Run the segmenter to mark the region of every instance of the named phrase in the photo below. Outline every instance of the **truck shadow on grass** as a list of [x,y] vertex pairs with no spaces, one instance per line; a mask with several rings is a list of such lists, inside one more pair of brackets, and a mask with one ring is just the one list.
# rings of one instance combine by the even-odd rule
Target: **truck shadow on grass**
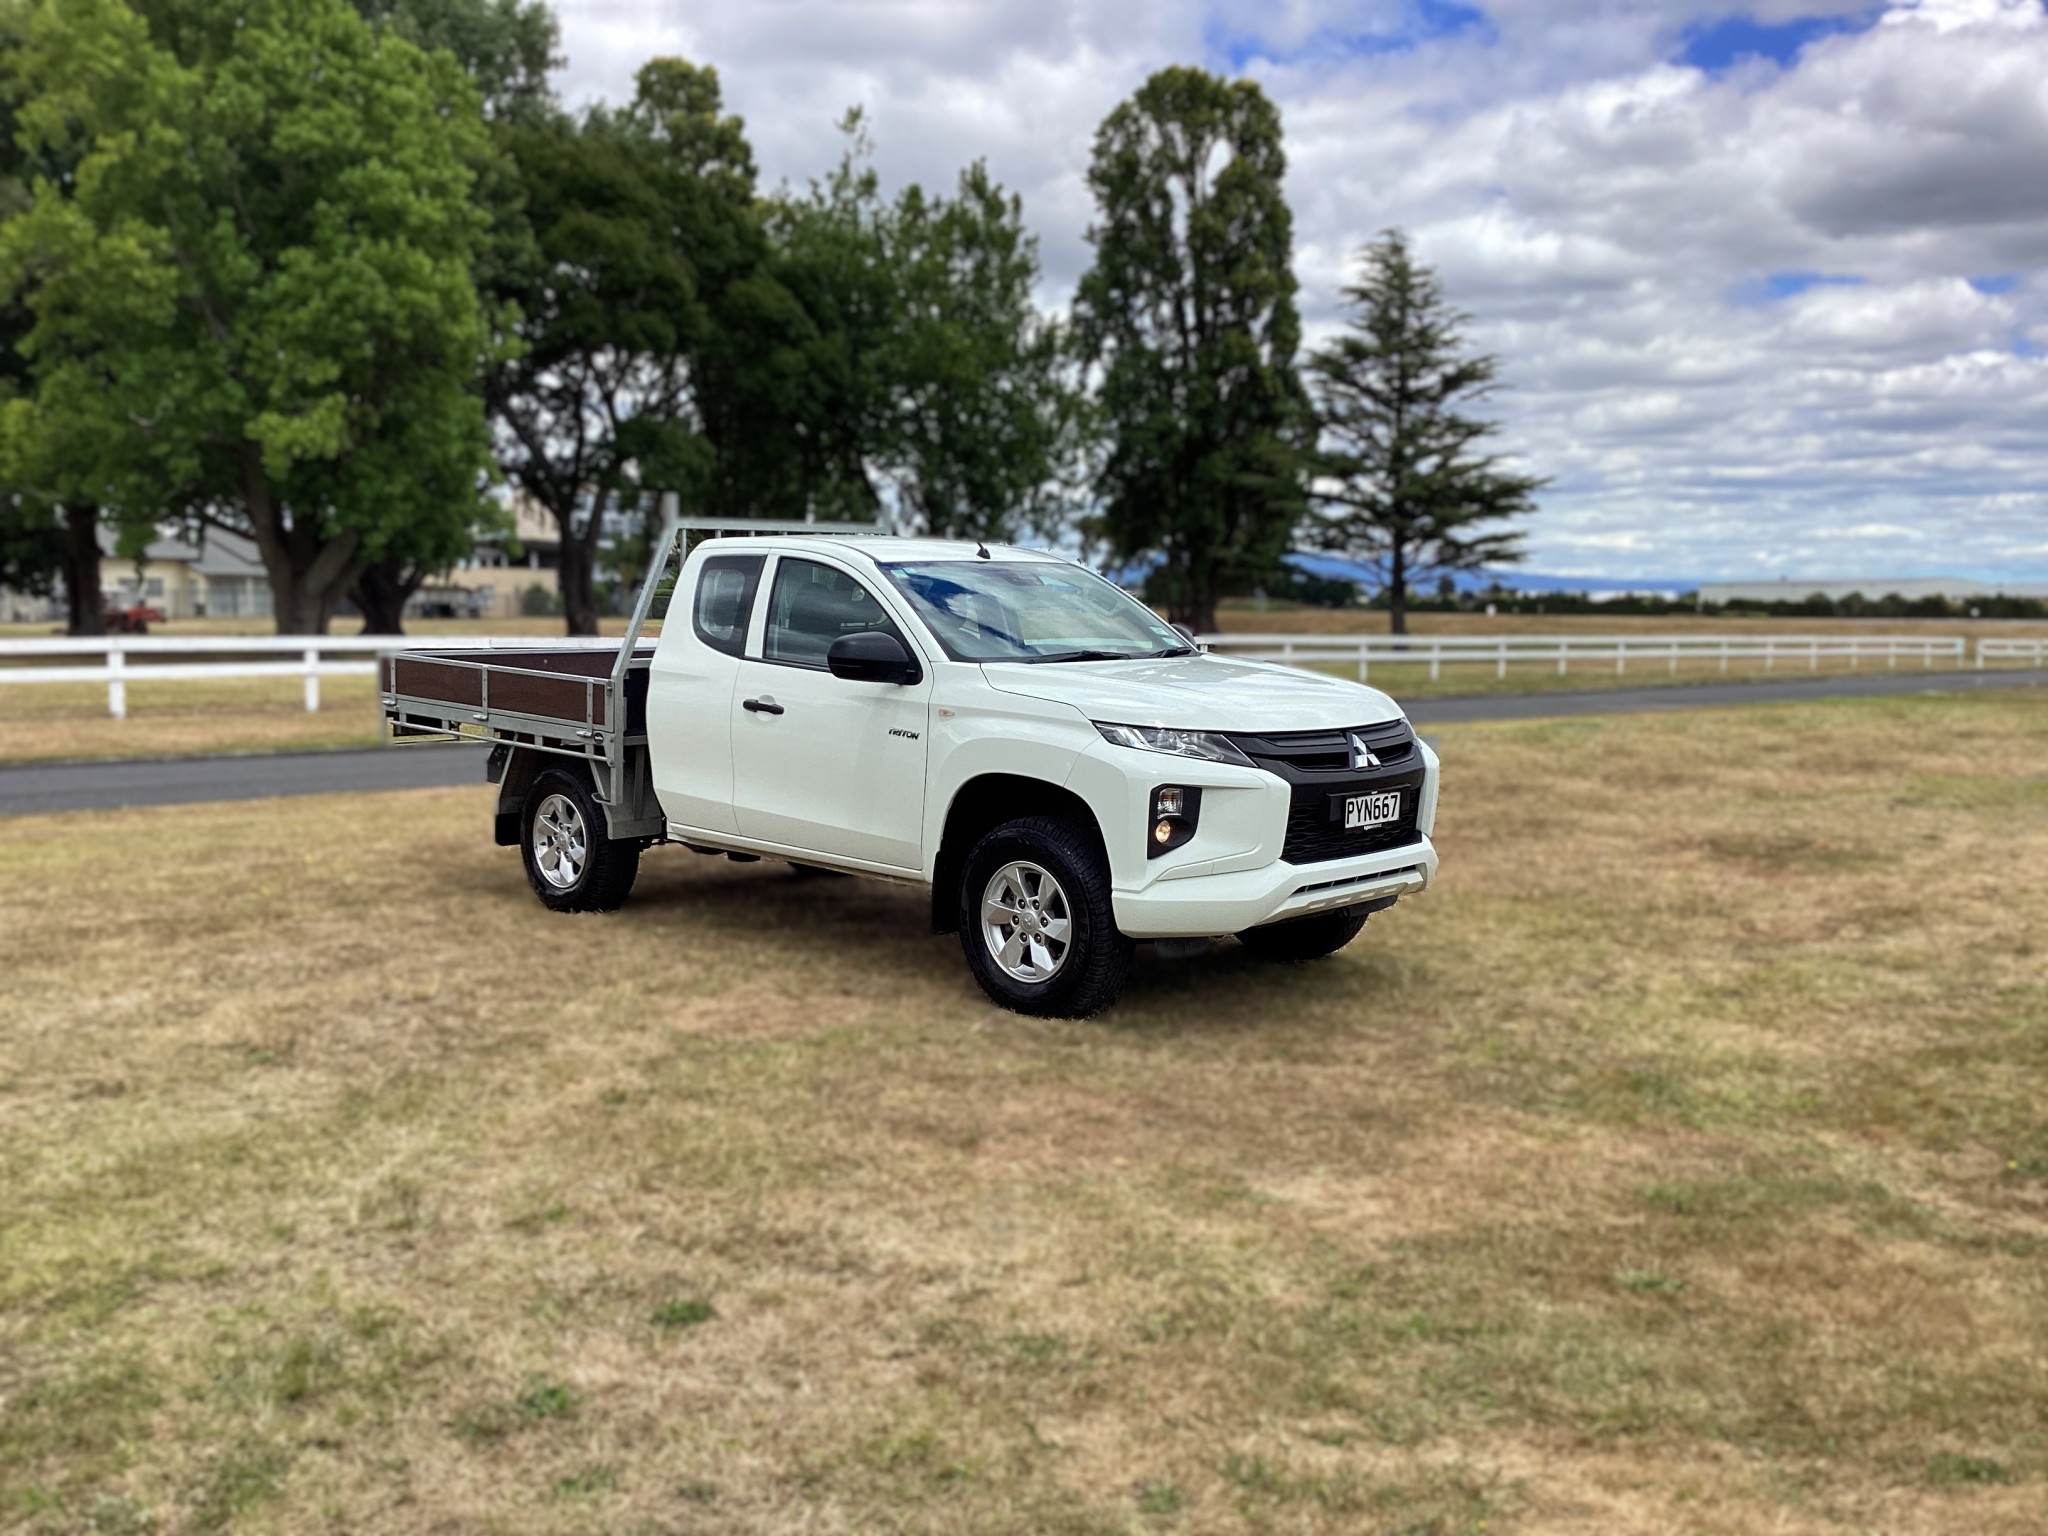
[[[919,993],[927,1003],[999,1015],[958,964],[959,936],[931,934],[929,895],[923,890],[866,879],[825,877],[770,860],[745,865],[666,849],[647,857],[630,901],[617,914],[569,915],[546,912],[529,893],[514,851],[437,866],[438,897],[473,914],[488,909],[492,922],[512,922],[521,944],[559,938],[565,926],[586,946],[596,929],[637,955],[652,937],[663,954],[740,966],[759,974],[861,981],[907,1004]],[[1368,930],[1351,947],[1329,959],[1288,965],[1255,957],[1230,938],[1215,939],[1204,953],[1163,956],[1152,943],[1139,943],[1122,995],[1092,1022],[1153,1037],[1235,1032],[1330,1018],[1413,980]]]

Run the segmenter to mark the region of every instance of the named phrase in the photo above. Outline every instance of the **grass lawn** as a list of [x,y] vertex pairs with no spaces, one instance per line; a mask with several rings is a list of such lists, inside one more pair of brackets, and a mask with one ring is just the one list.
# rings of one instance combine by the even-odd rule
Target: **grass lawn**
[[0,763],[305,750],[378,745],[382,735],[374,677],[322,678],[320,711],[306,712],[301,679],[279,678],[129,682],[126,719],[108,716],[104,684],[0,684]]
[[2020,695],[1445,729],[1444,879],[1326,963],[1266,969],[1228,943],[1193,961],[1142,959],[1122,1005],[1093,1023],[1027,1022],[985,1006],[914,891],[659,851],[620,915],[548,915],[489,836],[481,789],[203,806],[0,822],[10,875],[0,903],[0,1528],[24,1531],[1391,1533],[2040,1533],[2048,1519],[2048,710]]

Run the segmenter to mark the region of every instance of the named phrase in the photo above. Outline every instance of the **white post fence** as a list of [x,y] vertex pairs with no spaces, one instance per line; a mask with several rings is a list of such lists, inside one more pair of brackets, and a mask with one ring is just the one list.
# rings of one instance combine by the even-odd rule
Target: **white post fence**
[[2007,663],[2038,666],[2048,664],[2048,638],[2021,638],[2017,639],[1983,638],[1976,643],[1976,667],[1983,670],[1988,663]]
[[[1623,635],[1385,636],[1232,633],[1201,637],[1203,645],[1220,654],[1299,665],[1351,667],[1360,682],[1369,680],[1372,666],[1427,667],[1431,680],[1441,679],[1443,668],[1491,664],[1496,680],[1508,678],[1510,664],[1555,664],[1557,676],[1567,676],[1571,667],[1612,664],[1615,675],[1627,675],[1630,663],[1662,662],[1675,675],[1684,661],[1728,673],[1733,662],[1761,663],[1764,671],[1775,671],[1781,661],[1817,673],[1823,662],[1858,669],[1867,664],[1963,667],[1973,658],[1970,642],[1957,636],[1873,635],[1627,636]],[[569,640],[559,636],[449,637],[108,636],[101,638],[0,639],[0,684],[83,683],[104,685],[109,716],[126,718],[131,684],[212,679],[300,678],[306,711],[319,711],[322,678],[375,676],[377,652],[425,649],[617,648],[611,638]],[[2048,665],[2048,638],[1984,638],[1974,645],[1974,665]]]
[[127,718],[130,684],[219,679],[300,678],[303,682],[303,704],[308,713],[320,710],[322,678],[376,676],[378,653],[404,650],[517,649],[577,647],[616,650],[620,642],[614,638],[572,639],[556,636],[448,637],[335,637],[217,636],[183,638],[110,635],[102,638],[0,639],[0,684],[104,684],[110,717]]
[[[1557,676],[1568,676],[1572,665],[1612,663],[1614,674],[1626,676],[1631,662],[1662,661],[1668,674],[1677,674],[1682,661],[1710,664],[1727,674],[1733,661],[1760,662],[1767,672],[1803,661],[1808,672],[1818,672],[1824,661],[1859,669],[1867,662],[1896,670],[1902,659],[1930,669],[1939,664],[1963,666],[1969,653],[1969,641],[1957,636],[1873,635],[1687,635],[1631,636],[1610,634],[1470,636],[1383,636],[1231,633],[1201,636],[1202,643],[1216,653],[1297,665],[1354,666],[1358,680],[1368,681],[1372,665],[1427,666],[1430,680],[1440,680],[1444,666],[1491,662],[1497,679],[1506,679],[1510,663],[1555,662]],[[2013,654],[2017,659],[2041,659],[2047,642],[2004,642],[2037,649]]]

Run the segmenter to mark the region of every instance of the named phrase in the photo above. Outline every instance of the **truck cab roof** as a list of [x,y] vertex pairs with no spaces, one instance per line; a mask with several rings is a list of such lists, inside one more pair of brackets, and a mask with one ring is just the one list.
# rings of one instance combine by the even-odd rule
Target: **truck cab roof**
[[877,565],[905,561],[936,561],[980,558],[977,550],[986,547],[990,561],[1068,563],[1050,552],[997,544],[979,545],[974,541],[899,536],[775,534],[708,540],[697,549],[712,553],[786,553],[849,556]]

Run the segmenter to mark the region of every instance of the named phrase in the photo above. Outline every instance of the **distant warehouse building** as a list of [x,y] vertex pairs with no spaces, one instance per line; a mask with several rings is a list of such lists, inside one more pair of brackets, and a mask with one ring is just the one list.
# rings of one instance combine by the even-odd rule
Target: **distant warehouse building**
[[1873,601],[1893,595],[1910,601],[1929,597],[1959,603],[1993,597],[2048,598],[2048,582],[1987,582],[1958,577],[1928,576],[1920,577],[1892,577],[1785,579],[1701,583],[1697,598],[1702,605],[1737,603],[1797,603],[1818,595],[1836,602],[1856,594]]

